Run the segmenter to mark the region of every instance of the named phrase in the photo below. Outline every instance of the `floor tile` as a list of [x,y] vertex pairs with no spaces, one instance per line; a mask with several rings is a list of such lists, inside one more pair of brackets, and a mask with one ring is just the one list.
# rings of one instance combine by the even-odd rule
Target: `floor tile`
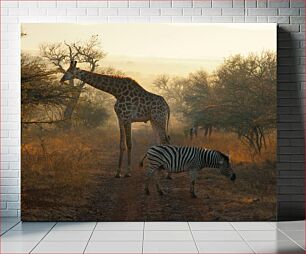
[[28,253],[34,248],[37,243],[38,242],[2,242],[1,245],[1,249],[0,253],[21,253]]
[[29,242],[40,241],[47,233],[46,231],[42,232],[38,231],[8,231],[8,232],[1,236],[1,241],[12,242]]
[[53,222],[21,222],[19,223],[10,230],[17,231],[48,231],[56,224]]
[[243,241],[243,240],[236,231],[192,231],[193,236],[196,241]]
[[144,234],[144,240],[147,241],[193,241],[192,235],[190,231],[168,231],[162,230],[164,231],[145,231]]
[[198,248],[200,253],[253,253],[252,249],[244,242],[208,242],[204,241],[206,242],[196,242]]
[[275,231],[239,231],[239,232],[246,241],[275,241],[290,240],[285,235],[277,230],[273,230]]
[[53,241],[54,242],[62,242],[66,241],[70,242],[87,241],[88,241],[92,232],[93,231],[50,231],[43,240],[44,241],[49,242]]
[[189,222],[145,222],[145,230],[182,230],[190,230],[188,223]]
[[278,222],[272,223],[278,228],[282,230],[304,230],[305,232],[305,221],[287,221],[283,222]]
[[292,240],[296,242],[303,248],[305,248],[305,232],[303,229],[302,231],[298,230],[293,230],[289,231],[282,231],[285,235],[289,236]]
[[215,230],[220,231],[222,230],[229,231],[227,230],[231,231],[235,230],[232,225],[228,222],[189,222],[189,224],[191,228],[191,230],[205,230],[203,231],[210,230]]
[[83,253],[84,250],[86,246],[87,242],[46,242],[42,241],[44,242],[40,242],[36,248],[34,249],[32,253]]
[[88,231],[93,230],[96,224],[96,222],[58,222],[54,227],[52,230],[53,231],[72,231],[74,230],[79,231],[83,230]]
[[86,249],[85,253],[142,253],[142,242],[140,241],[138,242],[89,242],[89,243]]
[[136,241],[142,241],[143,239],[143,231],[94,231],[90,240],[91,241]]
[[304,250],[292,242],[290,241],[266,241],[262,242],[260,241],[254,242],[250,241],[252,242],[248,242],[253,249],[254,249],[256,253],[285,253],[289,254],[300,253],[304,253]]
[[34,242],[1,242],[1,249],[0,253],[28,253],[36,246],[37,242],[36,241]]
[[135,230],[139,231],[143,230],[144,224],[144,222],[99,222],[96,227],[95,230],[119,230],[117,231],[124,230]]
[[233,222],[231,223],[236,230],[275,230],[275,226],[274,228],[269,222]]
[[149,254],[156,253],[177,253],[175,254],[182,253],[186,253],[190,254],[194,253],[198,253],[197,250],[195,243],[193,241],[185,242],[144,242],[143,251],[143,253],[151,253]]

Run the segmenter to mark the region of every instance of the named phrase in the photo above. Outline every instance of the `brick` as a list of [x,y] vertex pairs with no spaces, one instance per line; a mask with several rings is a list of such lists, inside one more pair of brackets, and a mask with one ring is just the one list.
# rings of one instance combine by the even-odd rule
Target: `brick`
[[279,154],[304,154],[304,148],[302,147],[281,147],[277,150],[279,150]]
[[222,12],[221,8],[203,8],[202,11],[202,15],[204,16],[208,15],[206,16],[218,16],[220,15],[221,17]]
[[245,0],[245,7],[248,8],[253,8],[257,7],[256,0]]
[[239,16],[237,17],[233,17],[233,22],[236,23],[244,23],[245,21],[245,17],[243,16]]
[[119,0],[115,1],[108,1],[108,7],[115,8],[119,8],[128,7],[129,5],[127,0]]
[[279,170],[279,177],[282,178],[301,178],[305,177],[305,172],[302,170],[298,171],[294,171],[290,170],[286,171],[281,170],[280,172]]
[[161,15],[164,16],[179,16],[183,15],[183,9],[181,8],[162,8],[161,11]]
[[33,8],[29,9],[29,15],[32,16],[38,16],[47,15],[47,9],[45,8]]
[[212,17],[212,22],[221,23],[230,23],[234,20],[233,19],[232,17],[228,17],[216,16],[217,17]]
[[114,8],[99,8],[99,15],[106,16],[114,16],[118,15],[118,9]]
[[171,17],[165,17],[157,16],[153,16],[151,17],[150,18],[150,22],[155,23],[171,23],[172,21]]
[[5,194],[1,193],[0,198],[1,196],[1,201],[19,201],[19,195],[17,194]]
[[77,1],[77,7],[84,8],[94,8],[92,7],[99,8],[104,8],[108,7],[108,5],[107,0],[94,1],[90,0],[91,1]]
[[201,16],[203,17],[192,17],[192,22],[195,23],[202,23],[211,22],[211,17],[205,17]]
[[271,23],[285,24],[289,24],[289,17],[285,16],[269,16],[268,18],[268,22]]
[[2,210],[1,212],[1,216],[4,217],[17,217],[18,215],[18,214],[17,210]]
[[231,0],[212,0],[212,5],[213,9],[215,7],[219,7],[223,8],[225,7],[232,8],[233,6],[233,1]]
[[5,202],[1,202],[1,204],[0,209],[3,210],[7,208],[7,203]]
[[198,16],[202,15],[202,9],[200,8],[184,8],[183,11],[183,15],[186,16]]
[[279,11],[279,15],[284,16],[292,16],[292,15],[296,16],[300,14],[300,12],[298,8],[281,8],[277,11]]
[[18,2],[20,1],[2,1],[1,4],[1,8],[18,8]]
[[278,27],[284,31],[291,32],[299,32],[300,30],[300,26],[296,24],[280,24]]
[[279,194],[300,194],[304,193],[304,187],[302,186],[279,186]]
[[156,8],[144,8],[140,9],[140,15],[147,16],[159,16],[161,12],[160,9]]
[[132,8],[146,8],[150,6],[150,1],[148,0],[130,0],[129,3],[129,7]]
[[290,0],[290,7],[305,7],[305,0]]
[[25,16],[29,15],[29,9],[27,8],[23,9],[15,8],[10,8],[9,11],[9,15],[12,16]]
[[19,176],[19,171],[17,170],[2,170],[2,167],[0,173],[1,177],[10,178],[18,178]]
[[68,11],[64,8],[61,9],[57,8],[55,9],[48,9],[47,11],[47,15],[50,16],[65,16],[67,12]]
[[268,7],[275,7],[279,8],[284,7],[289,7],[290,5],[290,4],[289,0],[269,0],[268,3]]
[[296,179],[292,178],[294,179],[290,178],[292,179],[278,179],[278,183],[276,184],[283,186],[303,186],[305,182],[305,179],[300,179],[294,178]]
[[3,186],[16,186],[20,183],[18,183],[18,179],[16,178],[4,178],[1,174],[1,178],[0,185]]
[[150,8],[165,8],[172,7],[171,0],[151,0],[150,3]]
[[172,7],[192,7],[192,0],[173,0],[172,3]]
[[288,201],[288,202],[297,201],[304,202],[305,198],[305,196],[303,195],[280,195],[277,200],[279,201],[277,202]]
[[223,9],[222,10],[222,15],[225,16],[244,16],[245,14],[245,9],[243,8],[235,8],[231,9],[229,8],[225,8]]
[[268,23],[268,17],[264,16],[258,16],[257,18],[257,22],[260,23]]
[[290,19],[290,23],[295,24],[304,24],[305,22],[305,17],[295,16],[291,16]]
[[139,16],[140,12],[141,11],[137,8],[119,8],[118,11],[118,15],[127,16]]
[[133,23],[148,23],[150,22],[150,18],[146,16],[129,16],[128,18],[128,22]]
[[67,15],[70,16],[83,16],[87,14],[86,9],[84,8],[68,8],[67,11]]
[[55,1],[39,1],[38,6],[40,8],[56,8],[57,6]]
[[257,17],[255,16],[245,16],[245,23],[256,23],[257,21]]
[[128,21],[128,17],[118,16],[111,16],[107,17],[108,22],[111,23],[127,23]]
[[251,9],[247,9],[247,15],[254,16],[276,16],[277,14],[277,9],[275,8],[249,8]]
[[99,9],[97,8],[87,8],[86,10],[86,14],[89,16],[95,16],[99,15]]
[[61,1],[57,1],[57,8],[76,8],[77,6],[77,1],[73,0],[75,1],[70,0],[68,1],[59,0]]
[[245,7],[244,0],[233,0],[233,7],[236,8],[244,8]]
[[212,3],[211,0],[194,0],[193,3],[193,7],[203,7],[205,8],[212,7]]
[[260,0],[258,1],[257,2],[257,7],[260,8],[266,8],[268,5],[267,0]]
[[188,23],[192,22],[192,17],[182,16],[174,16],[176,17],[172,17],[172,22],[175,23]]

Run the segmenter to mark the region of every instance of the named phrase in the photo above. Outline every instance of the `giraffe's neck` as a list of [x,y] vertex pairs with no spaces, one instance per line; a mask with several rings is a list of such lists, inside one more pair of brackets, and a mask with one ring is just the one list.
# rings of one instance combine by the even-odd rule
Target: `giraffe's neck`
[[84,82],[85,83],[105,92],[111,94],[116,97],[116,98],[120,96],[120,92],[122,84],[118,78],[107,75],[98,74],[83,70],[79,70],[75,75],[76,78]]

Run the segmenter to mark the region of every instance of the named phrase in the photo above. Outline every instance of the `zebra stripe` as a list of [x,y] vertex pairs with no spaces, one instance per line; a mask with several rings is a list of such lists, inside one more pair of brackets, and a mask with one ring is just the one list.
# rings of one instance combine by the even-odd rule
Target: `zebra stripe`
[[228,160],[228,158],[223,154],[217,151],[200,148],[192,147],[182,147],[167,145],[158,145],[150,148],[147,153],[151,166],[161,167],[171,172],[177,173],[178,172],[187,171],[191,169],[190,167],[201,167],[199,168],[207,167],[218,168],[221,160]]

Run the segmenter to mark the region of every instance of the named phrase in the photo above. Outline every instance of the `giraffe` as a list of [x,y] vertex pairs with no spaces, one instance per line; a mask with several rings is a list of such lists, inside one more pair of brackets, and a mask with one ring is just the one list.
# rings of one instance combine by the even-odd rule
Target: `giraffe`
[[68,80],[77,79],[81,80],[89,85],[112,95],[117,99],[114,108],[118,119],[120,134],[120,144],[119,163],[115,177],[120,178],[121,176],[123,157],[127,146],[127,152],[128,166],[124,177],[131,177],[131,153],[132,147],[131,134],[131,126],[133,122],[145,122],[150,121],[153,129],[157,135],[161,144],[170,144],[170,138],[167,133],[170,114],[170,110],[168,105],[163,97],[149,92],[142,87],[134,80],[130,78],[99,74],[80,69],[76,67],[78,61],[71,61],[70,65],[59,82],[63,83]]

